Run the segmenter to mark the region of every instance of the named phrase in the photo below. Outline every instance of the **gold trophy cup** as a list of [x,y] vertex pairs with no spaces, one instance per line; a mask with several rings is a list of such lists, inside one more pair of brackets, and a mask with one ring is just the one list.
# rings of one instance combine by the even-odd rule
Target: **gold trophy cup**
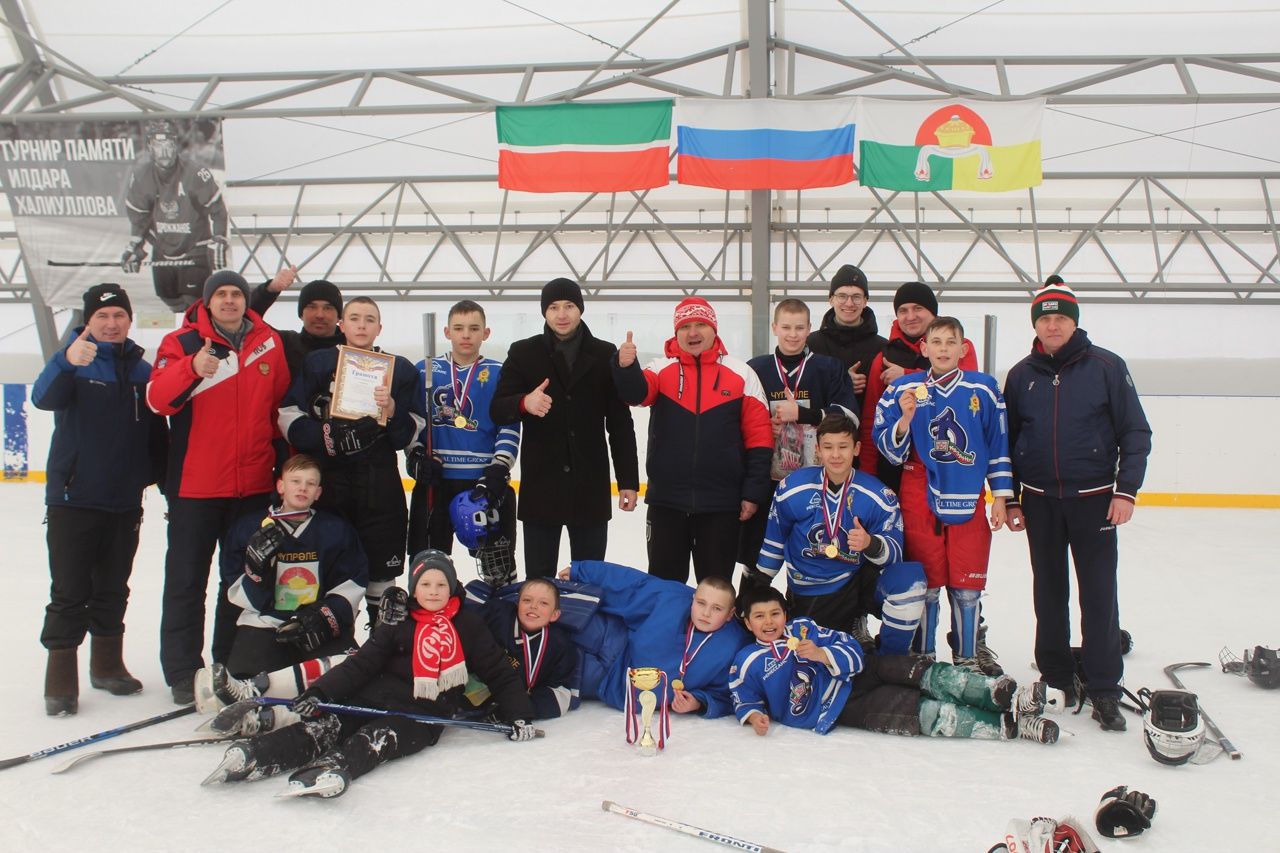
[[640,719],[641,735],[637,743],[637,752],[643,756],[653,756],[657,754],[657,743],[651,731],[651,726],[658,699],[654,691],[661,681],[661,670],[652,667],[630,668],[629,675],[632,687],[638,691],[638,702],[641,710]]

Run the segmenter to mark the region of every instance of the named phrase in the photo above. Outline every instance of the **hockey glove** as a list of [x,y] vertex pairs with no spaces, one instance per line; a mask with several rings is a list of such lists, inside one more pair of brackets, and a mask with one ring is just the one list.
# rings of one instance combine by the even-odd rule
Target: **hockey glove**
[[380,601],[377,621],[379,625],[397,625],[408,617],[408,593],[404,588],[393,586],[385,590]]
[[427,457],[424,445],[419,444],[413,447],[406,455],[406,467],[408,472],[417,482],[427,486],[434,485],[443,479],[444,470],[443,461],[436,457]]
[[314,719],[325,713],[318,706],[328,700],[323,692],[314,687],[310,687],[303,691],[290,705],[290,709],[304,719]]
[[381,428],[373,417],[365,416],[353,421],[342,419],[327,419],[323,425],[323,430],[325,449],[329,456],[350,455],[361,452],[371,446],[382,434]]
[[508,735],[508,739],[514,742],[523,742],[535,739],[537,730],[531,725],[522,720],[516,720],[512,722],[513,729]]
[[226,237],[215,236],[202,243],[208,250],[210,266],[215,271],[227,268],[229,249],[229,242]]
[[485,467],[473,491],[473,497],[478,497],[479,490],[483,489],[488,495],[491,505],[501,501],[504,496],[511,472],[507,465],[500,463],[494,463]]
[[263,525],[249,537],[246,548],[246,566],[254,579],[259,580],[264,576],[264,570],[269,569],[274,560],[276,552],[285,538],[285,532],[282,526],[269,519],[264,519]]
[[136,237],[131,239],[121,258],[121,270],[126,273],[138,273],[146,256],[145,246],[141,237]]
[[1150,827],[1158,803],[1143,792],[1131,791],[1125,786],[1119,786],[1104,793],[1095,816],[1097,828],[1104,835],[1110,838],[1124,838],[1138,835]]
[[341,627],[333,611],[326,605],[317,602],[300,607],[290,619],[278,627],[276,637],[278,642],[288,643],[309,652],[315,650],[330,640],[337,638],[341,632]]

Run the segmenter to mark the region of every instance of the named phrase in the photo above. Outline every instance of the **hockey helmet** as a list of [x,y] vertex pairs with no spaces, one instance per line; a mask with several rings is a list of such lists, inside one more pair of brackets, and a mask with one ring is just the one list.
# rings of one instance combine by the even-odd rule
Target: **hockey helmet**
[[144,136],[148,147],[156,164],[163,169],[168,169],[176,162],[178,149],[178,138],[175,124],[171,121],[162,119],[146,121],[143,126]]
[[1248,677],[1253,683],[1265,689],[1274,689],[1280,686],[1280,654],[1275,650],[1261,646],[1256,646],[1252,651],[1245,649],[1242,657],[1238,657],[1229,649],[1224,647],[1218,656],[1224,673],[1229,673]]
[[460,493],[451,500],[449,508],[450,517],[457,539],[466,547],[473,550],[484,546],[492,530],[496,530],[499,522],[498,509],[490,507],[488,496],[481,490],[469,490]]
[[1138,695],[1144,700],[1145,710],[1143,721],[1145,743],[1150,754],[1158,762],[1172,766],[1180,766],[1191,760],[1204,742],[1206,733],[1205,726],[1199,711],[1196,694],[1183,690],[1163,690],[1151,691],[1144,688]]

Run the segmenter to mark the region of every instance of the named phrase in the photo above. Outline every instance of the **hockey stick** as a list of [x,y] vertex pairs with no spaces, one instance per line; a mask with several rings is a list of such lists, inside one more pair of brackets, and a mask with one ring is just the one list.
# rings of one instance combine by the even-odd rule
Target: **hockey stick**
[[601,804],[603,810],[638,820],[645,823],[670,829],[689,835],[752,853],[783,853],[780,850],[696,827],[688,824],[638,811],[607,800]]
[[[121,263],[117,261],[57,261],[49,258],[46,262],[49,267],[68,267],[77,268],[84,267],[101,268],[120,267]],[[196,259],[180,259],[145,261],[141,262],[141,266],[162,267],[184,267],[201,265]]]
[[175,749],[217,743],[228,743],[232,738],[222,737],[210,737],[145,744],[87,752],[73,757],[57,767],[51,770],[51,774],[62,774],[81,764],[100,757],[124,753],[145,751]]
[[[1238,760],[1242,758],[1242,753],[1236,749],[1229,739],[1225,737],[1222,731],[1213,721],[1204,709],[1197,695],[1197,705],[1206,725],[1218,741],[1223,751],[1227,753],[1232,760]],[[1187,690],[1177,675],[1177,670],[1190,667],[1200,668],[1212,666],[1207,662],[1184,662],[1169,665],[1164,668],[1164,673],[1178,689]]]
[[32,761],[94,743],[180,717],[194,713],[196,707],[192,704],[178,709],[115,728],[87,736],[25,755],[0,761],[0,771]]
[[[320,702],[318,708],[332,713],[374,717],[401,717],[415,721],[447,727],[453,727],[511,735],[515,728],[511,724],[464,720],[401,712],[375,708],[334,703]],[[279,705],[288,706],[297,700],[266,697],[257,697],[253,701],[262,705]],[[538,728],[535,732],[535,738],[542,738],[546,733]]]

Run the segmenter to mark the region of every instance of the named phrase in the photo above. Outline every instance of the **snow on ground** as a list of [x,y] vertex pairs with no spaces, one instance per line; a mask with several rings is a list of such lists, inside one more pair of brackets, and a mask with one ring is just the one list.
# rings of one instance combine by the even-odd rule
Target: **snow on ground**
[[[1280,850],[1266,826],[1280,772],[1279,691],[1267,692],[1217,669],[1218,649],[1280,644],[1272,597],[1278,571],[1270,544],[1280,516],[1278,512],[1141,508],[1121,534],[1123,623],[1137,642],[1126,662],[1129,689],[1169,687],[1161,669],[1171,662],[1209,660],[1215,667],[1184,672],[1184,680],[1241,751],[1244,760],[1168,769],[1148,758],[1136,716],[1125,734],[1102,733],[1086,714],[1058,718],[1068,732],[1057,746],[895,737],[842,729],[827,736],[776,727],[763,740],[729,720],[674,719],[669,748],[655,759],[640,758],[625,744],[622,714],[595,703],[545,726],[547,738],[521,745],[484,733],[448,731],[437,747],[378,769],[336,801],[276,800],[283,778],[203,789],[197,783],[218,763],[219,746],[109,757],[58,776],[48,773],[67,756],[56,756],[0,772],[0,850],[17,851],[230,849],[399,850],[711,850],[712,844],[603,812],[602,799],[788,851],[985,851],[1001,837],[1008,818],[1076,814],[1089,825],[1101,792],[1121,783],[1144,791],[1160,801],[1154,828],[1128,843],[1101,839],[1103,850],[1159,851]],[[81,713],[65,720],[45,718],[41,699],[44,657],[38,638],[48,581],[40,484],[0,486],[7,564],[2,628],[8,653],[0,669],[0,757],[19,755],[173,709],[156,657],[164,544],[163,501],[149,492],[128,620],[126,660],[147,687],[140,696],[117,698],[87,687],[87,649],[81,655]],[[996,536],[987,609],[991,642],[1011,675],[1032,680],[1030,578],[1024,541],[1004,531]],[[608,558],[643,566],[643,509],[614,520]],[[184,718],[108,741],[106,747],[191,737],[195,718]],[[461,553],[463,579],[473,576],[472,561]]]

